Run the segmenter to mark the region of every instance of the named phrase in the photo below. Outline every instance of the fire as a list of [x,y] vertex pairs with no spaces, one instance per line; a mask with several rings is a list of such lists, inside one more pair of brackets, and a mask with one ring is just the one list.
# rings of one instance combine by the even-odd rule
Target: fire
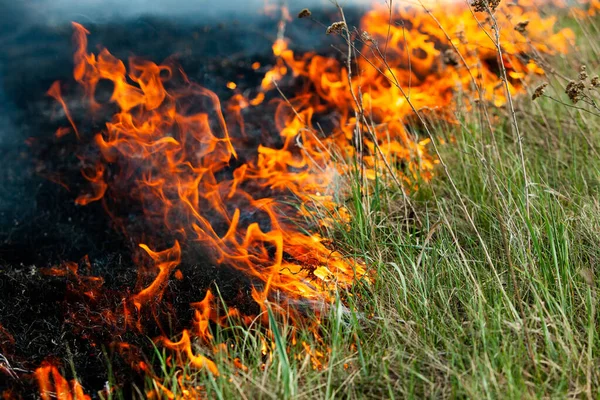
[[[252,297],[262,312],[261,316],[245,315],[235,308],[222,309],[218,298],[209,289],[203,300],[189,299],[195,316],[190,327],[172,341],[167,331],[155,341],[176,352],[176,363],[187,363],[216,375],[220,373],[213,355],[229,351],[215,340],[210,326],[227,326],[231,321],[248,326],[258,317],[267,327],[272,310],[293,320],[300,315],[287,306],[296,302],[327,305],[336,289],[349,287],[358,280],[368,280],[367,266],[340,254],[304,220],[318,208],[333,211],[342,218],[348,212],[336,202],[334,180],[350,172],[351,165],[337,160],[358,159],[368,180],[382,173],[394,175],[405,188],[415,187],[419,181],[432,179],[437,161],[428,151],[429,138],[420,137],[406,124],[416,110],[431,112],[452,122],[452,107],[459,103],[473,108],[475,99],[503,106],[508,96],[496,70],[500,60],[508,72],[510,96],[523,93],[530,74],[543,74],[541,55],[567,52],[574,36],[570,30],[554,31],[554,17],[541,18],[533,1],[501,5],[494,16],[503,33],[500,44],[493,41],[494,22],[460,2],[424,7],[395,7],[392,13],[379,7],[366,14],[357,33],[342,28],[339,41],[352,40],[357,58],[351,69],[337,59],[316,54],[295,54],[283,33],[290,16],[287,11],[280,22],[280,34],[272,48],[276,64],[266,72],[257,96],[249,100],[236,91],[238,84],[230,82],[226,85],[234,94],[224,107],[216,94],[192,82],[179,67],[171,63],[158,64],[133,57],[126,64],[103,48],[97,55],[87,51],[89,30],[74,22],[75,64],[73,76],[83,89],[86,105],[95,116],[117,107],[101,131],[90,132],[78,127],[56,82],[47,93],[63,108],[70,125],[55,132],[58,141],[72,129],[81,144],[82,175],[89,183],[89,189],[75,200],[80,206],[100,201],[120,229],[137,242],[139,274],[134,292],[126,298],[120,311],[113,310],[128,328],[144,332],[144,316],[155,312],[171,279],[186,279],[180,268],[185,256],[199,251],[216,265],[231,268],[246,276],[253,286]],[[275,147],[262,144],[251,150],[244,147],[246,131],[240,110],[250,107],[272,108],[276,105],[273,117],[282,145]],[[52,365],[44,365],[35,372],[43,398],[52,391],[77,399],[85,397],[78,382],[68,383]],[[292,98],[280,99],[275,90],[285,79],[304,82],[303,89]],[[321,368],[328,352],[302,344],[314,367]],[[96,101],[100,81],[109,81],[113,87],[108,105]],[[134,205],[142,210],[144,221],[132,223],[123,209]],[[324,133],[316,122],[320,116],[334,116],[336,122]],[[263,341],[264,354],[269,356],[276,344],[268,330]],[[239,369],[247,368],[234,356],[224,357]],[[77,267],[52,272],[77,276]],[[515,23],[527,20],[527,31],[514,30]],[[94,296],[101,283],[86,291]],[[299,207],[289,207],[289,198],[294,198]],[[502,48],[503,58],[498,61],[497,46]],[[325,218],[319,222],[326,227],[332,220]],[[256,62],[250,67],[259,71],[261,64]],[[204,354],[195,346],[199,341]]]
[[55,366],[49,364],[45,364],[35,370],[35,376],[38,382],[42,400],[58,399],[59,400],[91,400],[90,396],[85,394],[82,387],[77,380],[67,381]]
[[[129,63],[129,73],[122,62],[103,49],[98,56],[85,53],[88,31],[79,24],[74,24],[77,49],[74,77],[84,87],[91,107],[98,111],[101,107],[94,99],[98,82],[102,79],[111,81],[115,87],[110,102],[116,103],[121,109],[106,125],[106,130],[93,136],[101,157],[89,161],[91,170],[83,173],[91,184],[91,191],[78,197],[77,203],[82,205],[98,200],[119,202],[124,193],[114,193],[115,186],[130,188],[131,199],[143,204],[145,216],[156,229],[173,236],[175,246],[157,253],[144,243],[139,244],[155,262],[157,273],[155,280],[133,297],[138,309],[151,300],[159,298],[165,283],[180,260],[181,248],[178,241],[201,246],[210,254],[215,262],[235,267],[262,282],[260,290],[265,299],[272,290],[304,298],[320,298],[327,294],[313,282],[319,277],[310,272],[325,267],[336,273],[338,283],[348,284],[365,273],[360,265],[346,262],[340,255],[327,250],[319,236],[302,234],[282,216],[283,205],[273,198],[255,198],[243,187],[251,184],[282,191],[294,182],[273,182],[269,174],[273,169],[304,168],[307,162],[288,152],[285,161],[277,151],[260,146],[258,163],[243,165],[232,171],[232,179],[223,180],[217,178],[237,156],[219,100],[215,94],[190,82],[184,74],[171,66],[133,59]],[[241,222],[242,213],[259,212],[268,227],[255,222],[247,224]],[[172,91],[165,89],[177,72],[183,85]],[[285,128],[282,136],[290,134],[286,142],[291,144],[293,131],[299,125]],[[107,167],[113,163],[119,164],[119,170],[108,174]],[[194,105],[202,105],[206,108],[199,112],[189,112]],[[213,228],[218,224],[228,228],[220,233]]]
[[[360,32],[348,33],[359,36],[358,58],[353,77],[337,60],[313,54],[305,54],[299,58],[289,49],[276,42],[272,52],[279,57],[276,66],[265,75],[262,88],[270,87],[265,83],[276,80],[289,68],[293,74],[309,80],[318,96],[312,96],[296,106],[296,117],[286,121],[280,129],[281,135],[292,139],[301,135],[305,151],[315,160],[323,162],[324,148],[335,147],[344,154],[354,156],[356,149],[354,139],[357,129],[369,133],[363,142],[368,152],[363,158],[370,177],[374,177],[377,152],[385,159],[406,161],[409,172],[396,171],[407,185],[421,178],[430,179],[436,162],[427,152],[428,139],[419,140],[407,131],[404,121],[417,110],[434,110],[439,113],[447,113],[458,101],[469,107],[471,98],[493,103],[498,108],[506,103],[507,95],[496,71],[498,52],[493,37],[493,24],[485,14],[474,14],[466,3],[446,3],[433,3],[429,8],[397,6],[390,22],[390,12],[384,8],[375,8],[362,19]],[[503,54],[502,62],[510,78],[508,86],[511,97],[524,91],[525,78],[531,74],[544,74],[536,59],[543,54],[566,53],[575,37],[569,28],[554,32],[555,17],[543,18],[536,12],[536,2],[518,2],[523,5],[502,3],[496,15],[497,23],[503,33],[500,44]],[[323,109],[337,111],[342,115],[334,131],[318,142],[302,132],[308,124],[307,132],[317,131],[310,124],[313,114]],[[298,174],[281,175],[280,170],[289,170],[273,162],[288,159],[288,147],[294,146],[291,140],[280,150],[266,150],[267,159],[260,167],[273,173],[273,178],[283,182],[298,181]],[[514,26],[520,21],[528,21],[528,31],[519,32]]]
[[181,339],[177,342],[173,342],[167,339],[163,339],[165,346],[171,349],[181,352],[187,356],[187,361],[197,368],[201,369],[205,368],[212,373],[216,375],[219,373],[216,365],[213,361],[202,355],[195,355],[192,349],[192,345],[189,333],[186,329],[182,333]]

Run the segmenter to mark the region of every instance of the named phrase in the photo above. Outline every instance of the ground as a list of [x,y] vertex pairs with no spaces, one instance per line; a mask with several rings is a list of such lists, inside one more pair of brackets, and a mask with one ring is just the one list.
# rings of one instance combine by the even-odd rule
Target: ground
[[[175,396],[199,394],[212,398],[586,398],[600,397],[598,306],[600,243],[599,161],[600,117],[597,90],[589,89],[589,101],[574,102],[566,89],[570,80],[584,82],[587,89],[600,71],[600,53],[596,50],[599,31],[593,18],[576,19],[565,14],[559,22],[576,32],[577,50],[550,59],[552,69],[527,83],[524,92],[514,97],[514,109],[478,102],[472,107],[454,108],[450,119],[426,113],[413,130],[423,139],[430,139],[429,150],[439,161],[431,178],[419,180],[406,192],[383,167],[375,179],[366,181],[359,166],[341,182],[348,189],[341,201],[349,218],[334,215],[339,223],[320,229],[338,251],[368,266],[366,276],[348,288],[337,290],[330,305],[319,310],[319,336],[314,335],[313,310],[291,323],[279,313],[267,311],[270,333],[256,326],[210,326],[216,343],[231,345],[244,369],[219,352],[213,357],[220,374],[212,374],[191,365],[176,366],[167,359],[170,353],[148,341],[143,344],[154,379],[138,379],[130,392],[121,392],[119,382],[124,374],[104,351],[97,351],[98,379],[82,381],[116,388],[103,396],[121,398],[143,393],[166,397],[167,389]],[[96,217],[102,212],[71,214],[75,208],[54,214],[48,205],[46,219],[76,232],[50,231],[51,239],[43,239],[44,231],[36,232],[37,242],[52,244],[66,237],[82,240],[54,255],[60,258],[75,248],[91,248],[96,268],[114,267],[120,274],[109,286],[134,280],[118,257],[102,259],[103,250],[86,244],[85,226],[96,225],[102,233],[110,227]],[[33,255],[20,268],[0,269],[1,282],[11,286],[15,300],[41,292],[64,291],[65,282],[43,280],[31,265],[42,262]],[[47,321],[60,325],[60,297],[51,301],[52,307],[37,308],[27,303],[29,318],[48,312]],[[41,197],[52,204],[64,201],[68,194],[44,196],[48,183],[25,190],[25,195],[35,192],[39,208]],[[12,324],[16,304],[4,299],[0,306],[1,324]],[[56,354],[68,359],[70,337]],[[67,365],[65,376],[89,375]],[[277,345],[269,353],[262,350],[266,337]],[[550,83],[542,96],[532,96],[542,82]],[[45,350],[52,346],[50,339],[34,337]],[[207,344],[196,345],[196,354],[212,352]],[[18,260],[0,253],[6,265],[18,265]],[[77,353],[71,356],[71,365],[85,365]],[[586,65],[589,77],[580,80],[580,66]],[[12,221],[18,206],[2,217]],[[18,164],[20,151],[10,153]],[[27,214],[32,207],[20,205]],[[18,236],[20,227],[9,230]],[[12,282],[28,282],[24,287]],[[73,218],[78,224],[65,224]]]

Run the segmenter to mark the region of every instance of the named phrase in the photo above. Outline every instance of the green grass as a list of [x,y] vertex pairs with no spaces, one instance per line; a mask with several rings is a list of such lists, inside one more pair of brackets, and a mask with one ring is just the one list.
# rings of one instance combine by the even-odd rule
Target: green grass
[[[449,177],[440,168],[435,178],[410,196],[423,226],[406,221],[401,192],[383,178],[370,195],[361,195],[356,180],[350,201],[351,225],[330,233],[339,245],[366,262],[373,272],[372,285],[357,284],[349,296],[344,293],[346,307],[338,300],[323,320],[322,343],[315,342],[309,332],[277,321],[272,313],[268,313],[277,346],[271,361],[261,368],[259,330],[232,328],[217,332],[233,344],[249,371],[240,371],[219,359],[222,374],[217,378],[203,372],[188,371],[196,385],[203,386],[210,398],[418,398],[461,397],[478,398],[599,397],[600,377],[598,368],[600,344],[597,320],[597,264],[600,259],[600,218],[599,183],[600,159],[588,143],[598,143],[600,119],[545,99],[534,105],[526,98],[519,105],[519,121],[525,137],[524,142],[529,182],[529,217],[523,197],[523,178],[516,146],[502,117],[491,132],[477,123],[476,110],[460,115],[462,126],[437,126],[435,136],[455,136],[456,143],[439,146],[440,156],[449,167]],[[301,346],[289,343],[292,328],[314,348],[330,349],[328,364],[321,370],[313,369]],[[165,386],[173,388],[173,373],[165,373]]]
[[[341,293],[322,320],[321,341],[301,325],[291,326],[276,313],[267,312],[276,347],[270,360],[261,356],[262,329],[235,327],[214,329],[215,339],[233,345],[230,355],[239,357],[248,370],[235,369],[225,357],[215,359],[222,373],[218,376],[190,369],[183,371],[165,366],[166,354],[157,349],[163,385],[178,393],[177,377],[188,374],[188,385],[202,387],[208,398],[280,399],[347,398],[550,398],[577,397],[600,398],[600,341],[598,327],[598,263],[600,259],[600,158],[595,147],[600,143],[600,118],[544,97],[534,102],[523,96],[517,103],[517,119],[522,132],[529,193],[528,208],[523,194],[525,185],[518,148],[504,110],[488,110],[489,120],[480,109],[456,112],[460,124],[432,123],[434,140],[454,138],[455,142],[436,146],[448,173],[441,166],[429,184],[424,182],[409,196],[417,215],[408,210],[401,191],[384,174],[368,188],[362,187],[357,177],[348,177],[350,198],[343,199],[352,216],[350,224],[326,232],[342,250],[367,263],[373,280],[371,284],[358,282],[350,291]],[[328,353],[323,369],[315,369],[300,342]],[[560,80],[554,80],[547,93],[568,103]],[[599,72],[597,55],[587,52],[578,60],[587,60],[590,74]],[[554,61],[565,71],[578,61],[571,57]],[[293,329],[298,340],[291,344]],[[144,392],[153,389],[150,380]],[[199,346],[197,352],[210,352]]]

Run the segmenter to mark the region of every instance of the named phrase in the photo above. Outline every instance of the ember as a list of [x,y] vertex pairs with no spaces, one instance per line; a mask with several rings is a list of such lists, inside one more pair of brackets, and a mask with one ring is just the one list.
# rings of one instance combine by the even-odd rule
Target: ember
[[[438,161],[429,148],[430,138],[418,136],[423,124],[413,121],[416,110],[429,110],[431,116],[454,123],[453,107],[458,103],[470,108],[479,100],[503,107],[509,95],[523,94],[530,76],[544,74],[540,56],[567,52],[574,36],[570,29],[554,30],[554,17],[541,17],[535,0],[515,3],[483,0],[472,4],[456,3],[418,7],[373,8],[362,19],[358,30],[345,20],[327,24],[326,31],[354,60],[327,54],[298,52],[285,34],[285,25],[293,23],[288,11],[283,11],[270,62],[264,60],[249,62],[247,69],[263,75],[256,87],[248,88],[244,81],[227,80],[224,97],[194,82],[172,58],[160,63],[132,56],[125,62],[105,48],[91,51],[88,41],[95,29],[73,21],[74,65],[72,79],[53,82],[46,93],[53,100],[54,148],[65,146],[62,155],[77,164],[84,182],[62,180],[60,172],[43,169],[43,175],[68,188],[76,204],[92,210],[100,204],[116,232],[112,234],[132,259],[128,280],[111,284],[110,269],[98,275],[93,259],[69,260],[35,272],[44,278],[63,281],[65,297],[61,307],[75,341],[86,341],[96,356],[109,347],[133,373],[153,381],[156,390],[146,393],[147,397],[176,397],[161,381],[146,353],[145,336],[151,336],[157,349],[169,351],[167,364],[175,368],[187,366],[219,376],[218,361],[245,372],[243,354],[225,338],[215,336],[214,327],[243,327],[261,330],[264,367],[275,352],[287,352],[276,330],[277,323],[308,325],[317,341],[321,334],[320,320],[336,302],[343,307],[339,294],[357,284],[370,284],[369,265],[348,255],[322,234],[328,227],[347,222],[344,179],[358,164],[366,187],[382,177],[408,191],[435,177]],[[107,389],[61,375],[61,362],[50,358],[32,372],[43,399],[87,399],[91,393]],[[313,348],[292,333],[293,342],[300,343],[315,370],[326,364],[328,352]],[[191,386],[184,372],[178,384],[192,397],[204,395],[203,389]],[[315,13],[302,8],[293,24],[314,24]],[[496,23],[504,30],[499,45],[493,41],[493,25],[486,13],[494,11]],[[509,75],[505,89],[498,72],[498,60]],[[12,338],[10,328],[0,326],[0,337]],[[229,293],[222,294],[221,281],[230,282]],[[2,352],[10,353],[7,339],[0,342]],[[497,45],[502,47],[502,60],[498,59]]]

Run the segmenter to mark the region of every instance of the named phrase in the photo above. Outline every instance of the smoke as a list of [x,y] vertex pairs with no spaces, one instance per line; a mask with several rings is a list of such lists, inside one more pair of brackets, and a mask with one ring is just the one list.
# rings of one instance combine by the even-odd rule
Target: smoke
[[[237,50],[243,49],[248,53],[270,52],[270,47],[276,35],[277,25],[272,21],[264,26],[257,23],[262,17],[279,18],[279,7],[285,4],[293,17],[305,7],[314,11],[334,9],[334,0],[18,0],[0,0],[0,82],[0,122],[5,129],[0,128],[0,143],[6,143],[9,137],[6,121],[14,117],[15,95],[22,92],[20,81],[25,75],[24,71],[36,71],[32,76],[50,81],[50,77],[55,75],[54,61],[70,58],[70,42],[64,38],[70,37],[71,28],[69,22],[76,21],[84,25],[93,24],[100,26],[114,24],[134,30],[143,24],[147,16],[170,20],[170,26],[216,24],[232,19],[238,22],[236,31],[245,33],[223,43],[217,43],[209,49],[214,53],[221,47]],[[322,27],[316,24],[308,24],[303,22],[287,26],[286,35],[293,36],[299,45],[312,46],[315,42],[322,41],[324,36]],[[385,4],[386,0],[338,0],[341,5],[349,8],[368,7],[375,2]],[[160,45],[142,37],[135,50],[147,54],[152,53],[153,48],[140,48],[149,43],[156,48]],[[181,46],[177,47],[177,43],[171,43],[167,53],[182,52]],[[244,20],[249,25],[260,26],[261,31],[245,29]],[[113,47],[118,48],[118,41],[112,40]],[[110,34],[103,39],[111,39]],[[202,48],[196,51],[209,51]],[[232,42],[238,43],[237,48]]]
[[[210,0],[65,0],[30,0],[22,4],[9,7],[9,14],[11,8],[19,13],[22,21],[23,15],[28,21],[38,24],[60,24],[70,20],[87,21],[97,23],[101,23],[118,18],[130,18],[144,15],[174,17],[184,17],[198,19],[236,17],[260,15],[266,9],[287,3],[292,13],[297,12],[306,7],[324,8],[333,6],[332,0],[226,0],[220,1]],[[342,6],[368,5],[374,2],[370,0],[338,0]]]

